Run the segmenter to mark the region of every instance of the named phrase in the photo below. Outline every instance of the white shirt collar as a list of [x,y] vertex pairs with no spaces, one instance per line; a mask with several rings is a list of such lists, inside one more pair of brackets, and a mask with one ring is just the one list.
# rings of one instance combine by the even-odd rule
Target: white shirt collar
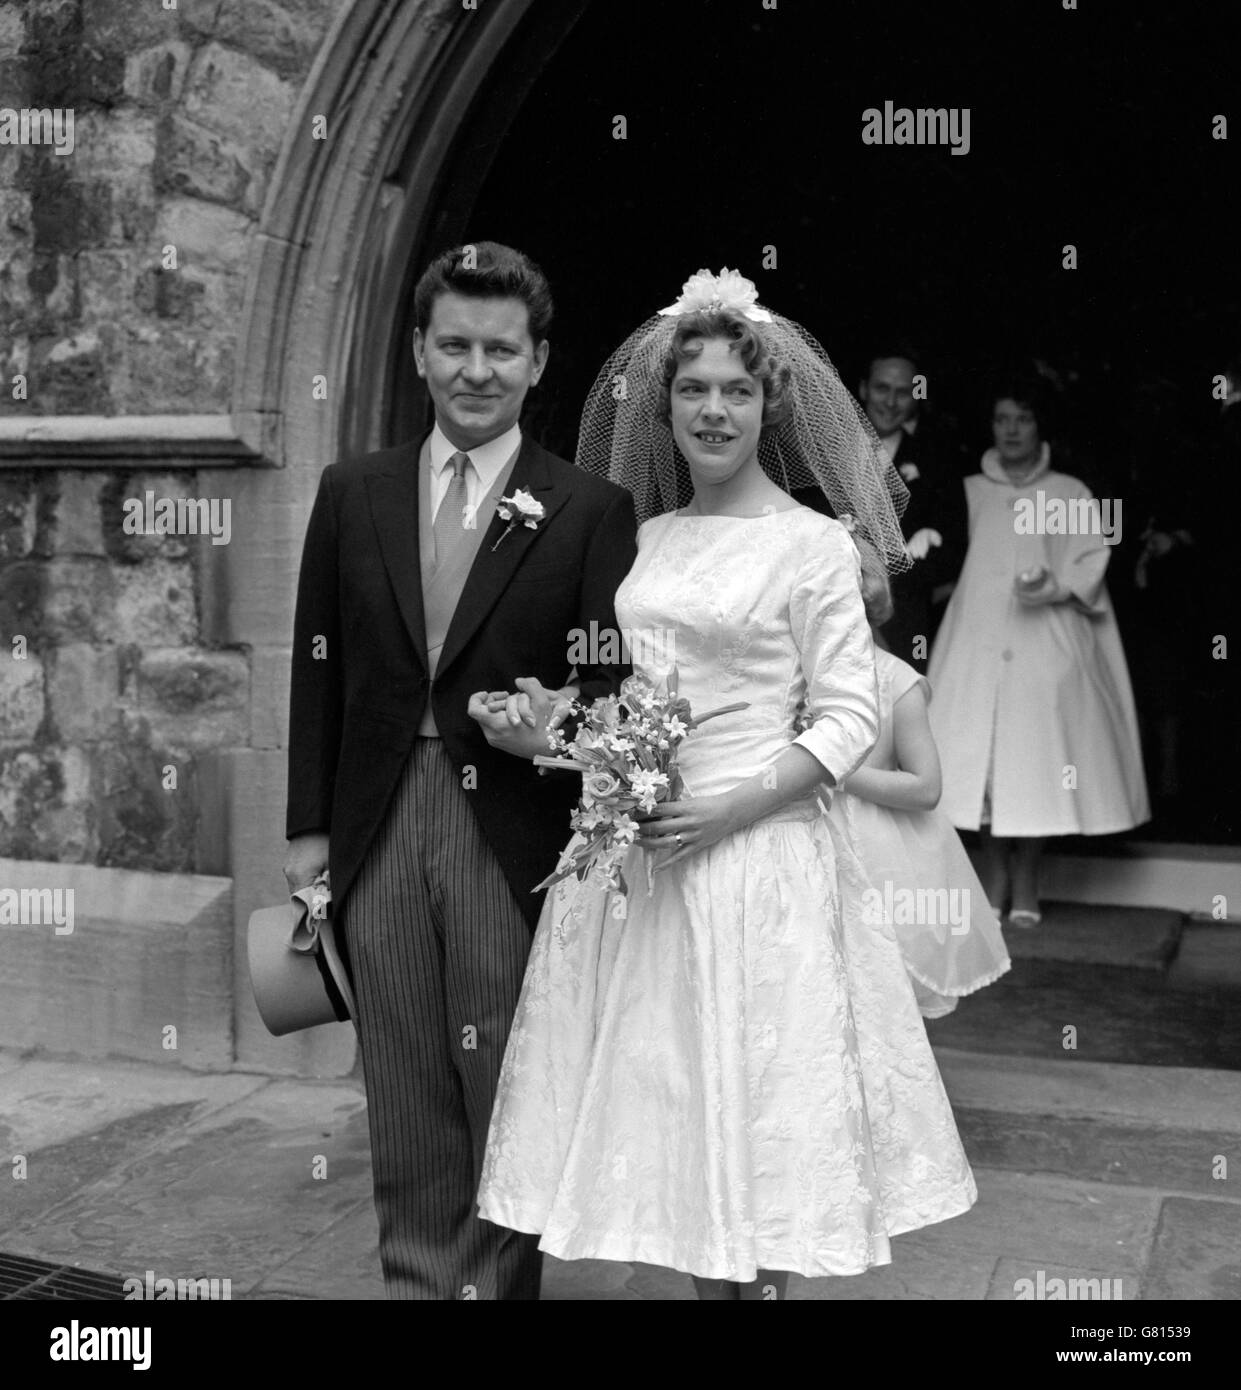
[[445,435],[437,422],[430,437],[429,446],[430,465],[434,477],[441,474],[452,456],[459,452],[467,452],[485,492],[494,484],[504,465],[520,445],[522,436],[519,424],[515,424],[506,432],[482,445],[461,451]]

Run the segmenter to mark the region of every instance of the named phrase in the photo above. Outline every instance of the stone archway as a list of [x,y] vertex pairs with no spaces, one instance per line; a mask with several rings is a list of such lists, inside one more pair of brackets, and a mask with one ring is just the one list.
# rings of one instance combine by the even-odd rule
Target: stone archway
[[[545,9],[523,0],[467,8],[460,0],[353,0],[328,33],[290,121],[257,234],[237,352],[232,414],[236,433],[269,464],[217,479],[246,520],[250,542],[217,559],[205,585],[204,624],[211,641],[250,647],[255,718],[248,747],[220,751],[204,769],[203,815],[214,820],[221,861],[212,868],[234,879],[235,1060],[241,1067],[338,1076],[354,1066],[353,1030],[332,1027],[280,1040],[268,1036],[252,1004],[246,972],[244,930],[251,910],[281,897],[289,655],[296,582],[305,523],[322,468],[346,452],[378,446],[402,377],[401,304],[429,238],[446,241],[459,234],[487,162],[453,167],[464,131],[477,139],[502,128],[502,102],[478,111],[479,94],[497,85],[507,103],[524,95],[541,63],[577,19],[587,0]],[[311,395],[316,376],[325,380],[325,399]],[[316,117],[326,122],[326,139],[315,139]]]

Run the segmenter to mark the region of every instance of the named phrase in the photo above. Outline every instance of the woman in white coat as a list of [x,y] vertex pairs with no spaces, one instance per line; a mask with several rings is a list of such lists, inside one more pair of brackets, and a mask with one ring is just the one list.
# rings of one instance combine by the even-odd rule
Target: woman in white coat
[[937,696],[930,708],[931,725],[943,759],[943,808],[957,828],[988,830],[984,886],[998,911],[1011,890],[1010,924],[1031,927],[1039,923],[1038,867],[1045,836],[1118,833],[1150,819],[1135,708],[1119,633],[1104,579],[1111,546],[1120,539],[1121,501],[1097,501],[1081,481],[1051,468],[1051,451],[1044,439],[1047,403],[1037,379],[1004,383],[991,394],[994,446],[983,455],[980,472],[965,480],[969,531],[969,550],[930,660],[928,676]]

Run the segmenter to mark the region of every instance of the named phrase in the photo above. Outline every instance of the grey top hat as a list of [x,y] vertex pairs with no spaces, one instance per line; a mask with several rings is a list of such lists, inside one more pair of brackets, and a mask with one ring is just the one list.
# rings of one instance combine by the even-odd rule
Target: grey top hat
[[327,872],[292,896],[288,903],[257,910],[250,915],[248,930],[248,959],[252,987],[260,1016],[270,1032],[278,1036],[322,1024],[348,1021],[356,1017],[356,1006],[350,982],[339,953],[330,917],[331,896]]

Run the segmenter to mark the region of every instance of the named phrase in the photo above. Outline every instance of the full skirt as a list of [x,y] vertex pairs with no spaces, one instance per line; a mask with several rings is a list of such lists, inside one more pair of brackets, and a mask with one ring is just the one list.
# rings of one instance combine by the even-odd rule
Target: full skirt
[[814,804],[803,801],[714,844],[647,882],[645,851],[633,849],[625,866],[629,899],[570,878],[548,893],[503,1064],[479,1193],[480,1216],[511,1229],[541,1233],[540,1248],[560,1258],[646,1262],[709,1278],[751,1282],[760,1268],[812,1276],[856,1274],[890,1261],[889,1237],[962,1214],[977,1194],[893,930],[862,918],[867,880],[848,842]]

